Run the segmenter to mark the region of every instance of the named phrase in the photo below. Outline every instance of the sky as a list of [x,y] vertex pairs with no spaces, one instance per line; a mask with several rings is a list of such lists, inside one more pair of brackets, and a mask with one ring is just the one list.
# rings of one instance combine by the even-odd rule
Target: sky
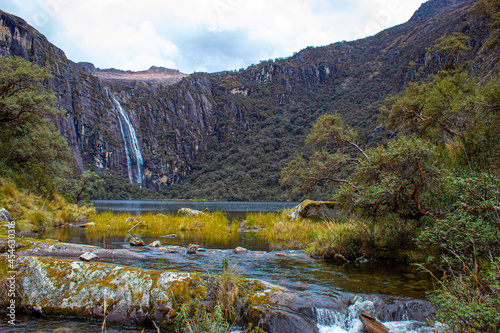
[[187,74],[195,72],[213,72],[245,68],[260,61],[289,56],[309,46],[322,46],[344,40],[348,41],[366,37],[393,26],[406,22],[425,0],[0,0],[0,9],[21,17],[47,37],[49,41],[64,51],[68,58],[76,62],[84,61],[93,63],[96,67],[138,71],[145,70],[154,65],[175,69]]

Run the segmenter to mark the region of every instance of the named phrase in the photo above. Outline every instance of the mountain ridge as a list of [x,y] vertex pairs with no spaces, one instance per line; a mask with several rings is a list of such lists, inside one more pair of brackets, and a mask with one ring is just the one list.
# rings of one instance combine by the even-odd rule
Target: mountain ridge
[[[303,143],[311,122],[324,113],[339,112],[347,122],[359,130],[364,141],[371,137],[378,124],[378,111],[385,97],[400,92],[408,83],[418,79],[418,75],[433,73],[439,68],[438,57],[429,50],[439,37],[457,31],[466,33],[473,37],[474,44],[468,56],[472,59],[478,54],[487,37],[487,23],[468,12],[475,0],[445,1],[431,0],[421,6],[410,21],[361,40],[335,43],[322,47],[309,47],[289,57],[265,61],[244,70],[219,73],[197,73],[182,77],[177,83],[149,85],[147,80],[100,79],[88,63],[77,64],[69,60],[34,29],[29,29],[4,12],[0,17],[0,53],[12,55],[19,55],[51,70],[56,75],[49,85],[59,95],[59,106],[67,111],[67,118],[59,122],[60,132],[66,137],[81,170],[90,168],[104,175],[118,175],[127,180],[127,161],[124,150],[124,138],[120,137],[116,112],[104,89],[109,89],[126,112],[136,130],[144,160],[143,185],[171,197],[240,200],[286,200],[285,189],[278,184],[280,170],[295,153],[308,153]],[[132,75],[128,71],[98,70],[115,75]],[[475,67],[491,66],[491,61],[487,59]]]
[[154,84],[161,84],[170,85],[178,82],[189,75],[180,72],[179,70],[155,66],[151,66],[149,69],[140,71],[122,70],[112,68],[104,69],[96,68],[92,63],[80,63],[78,64],[84,67],[93,75],[104,81],[109,80],[139,81],[144,82],[150,82]]

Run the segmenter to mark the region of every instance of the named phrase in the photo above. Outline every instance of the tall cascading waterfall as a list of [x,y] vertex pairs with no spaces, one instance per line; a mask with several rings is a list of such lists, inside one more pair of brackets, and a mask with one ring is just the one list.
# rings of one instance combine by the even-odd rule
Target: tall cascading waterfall
[[124,143],[125,150],[127,161],[129,179],[131,183],[142,184],[142,176],[143,160],[136,132],[127,114],[123,109],[121,105],[114,97],[106,87],[106,92],[108,97],[114,106],[114,108],[117,112],[121,132]]

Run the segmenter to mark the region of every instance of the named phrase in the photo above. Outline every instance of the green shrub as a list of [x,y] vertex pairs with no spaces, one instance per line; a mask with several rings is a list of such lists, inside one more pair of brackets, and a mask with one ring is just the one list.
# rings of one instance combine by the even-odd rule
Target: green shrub
[[447,326],[451,332],[485,333],[493,333],[500,332],[500,259],[496,261],[483,271],[478,266],[459,272],[454,272],[441,280],[439,288],[429,295],[430,300],[441,306],[436,315],[436,319]]

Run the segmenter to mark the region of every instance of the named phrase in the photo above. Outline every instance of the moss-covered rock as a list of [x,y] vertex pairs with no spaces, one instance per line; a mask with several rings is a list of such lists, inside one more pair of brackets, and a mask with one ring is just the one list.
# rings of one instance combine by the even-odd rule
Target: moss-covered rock
[[298,205],[292,209],[288,216],[291,220],[301,217],[306,218],[329,219],[333,219],[336,215],[335,206],[334,202],[305,200]]
[[105,263],[95,263],[42,257],[22,256],[17,258],[17,264],[22,275],[21,284],[25,297],[23,301],[24,307],[31,311],[50,316],[64,316],[90,318],[102,318],[106,316],[108,322],[144,323],[153,320],[160,324],[164,321],[166,316],[174,307],[172,303],[176,293],[169,290],[176,282],[194,278],[194,274],[175,272],[163,272],[126,267]]
[[[16,263],[19,273],[19,283],[23,297],[22,305],[29,311],[49,316],[62,316],[103,319],[105,315],[107,322],[145,324],[153,322],[163,329],[176,329],[179,319],[178,314],[183,305],[193,306],[203,309],[209,309],[218,303],[211,279],[215,277],[203,274],[148,270],[121,266],[107,263],[89,262],[30,256],[17,256]],[[253,323],[271,333],[276,332],[316,332],[314,307],[327,307],[341,311],[346,308],[340,301],[334,298],[323,300],[309,294],[294,292],[258,281],[238,278],[240,306],[235,307],[235,315],[241,323]]]

